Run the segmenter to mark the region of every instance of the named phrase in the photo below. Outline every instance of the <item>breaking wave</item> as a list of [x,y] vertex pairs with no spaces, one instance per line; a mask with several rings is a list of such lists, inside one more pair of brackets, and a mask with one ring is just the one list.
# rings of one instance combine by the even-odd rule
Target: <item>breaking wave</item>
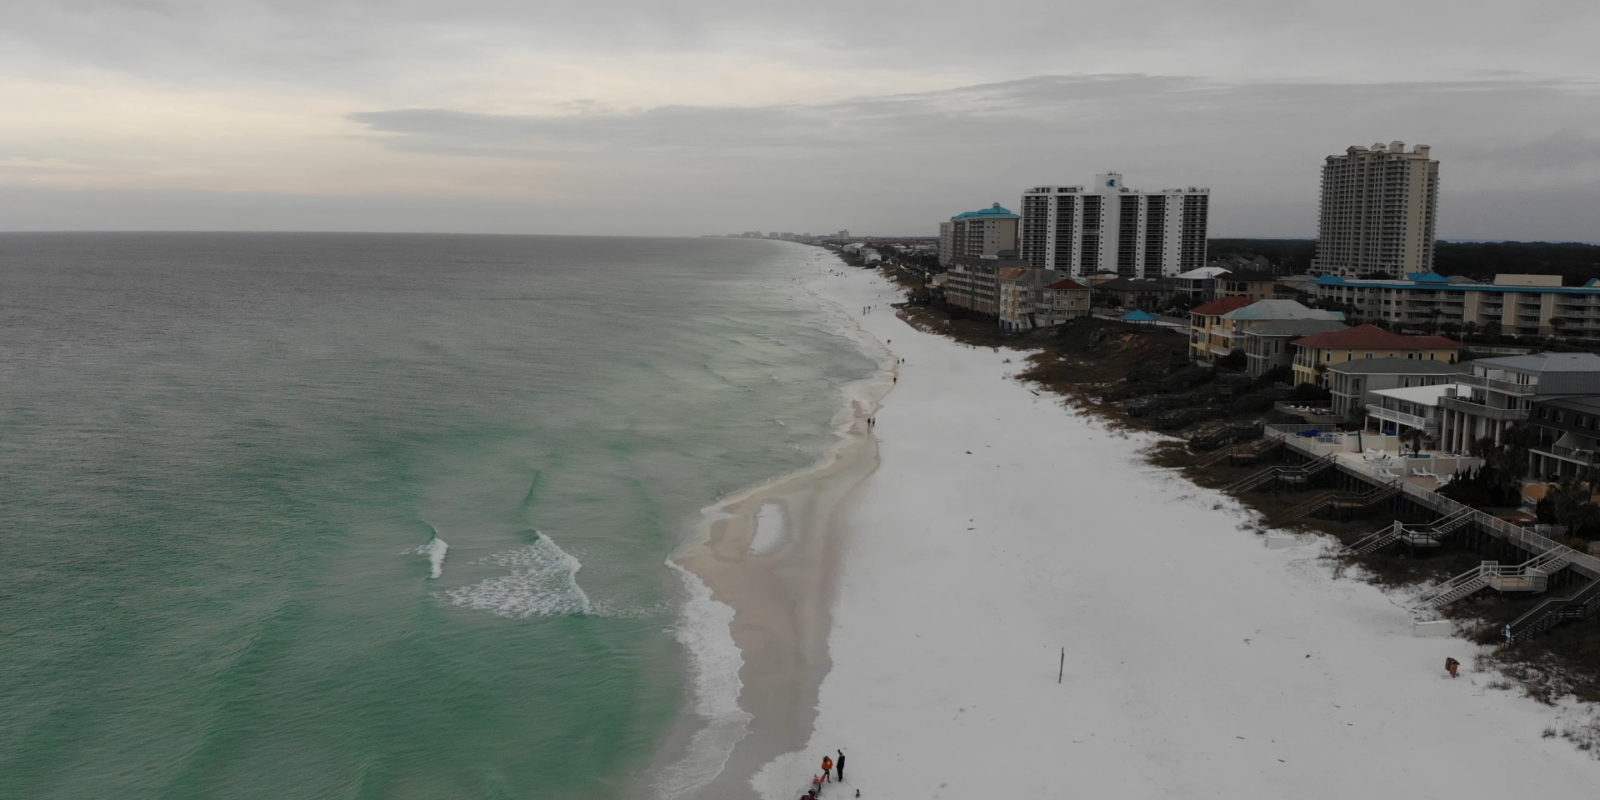
[[473,585],[449,590],[443,596],[457,607],[488,611],[502,617],[521,619],[540,616],[587,615],[592,611],[592,602],[576,581],[582,563],[564,551],[548,536],[538,533],[534,542],[528,546],[488,556],[476,562],[509,568],[510,574],[490,578]]
[[655,785],[660,796],[671,799],[697,797],[701,789],[721,773],[736,744],[747,735],[752,715],[739,706],[738,699],[742,689],[739,673],[743,665],[743,656],[731,637],[732,608],[712,598],[710,589],[696,576],[668,560],[667,565],[683,577],[690,596],[683,607],[675,631],[676,637],[690,655],[695,712],[705,723],[694,734],[683,757],[663,770]]

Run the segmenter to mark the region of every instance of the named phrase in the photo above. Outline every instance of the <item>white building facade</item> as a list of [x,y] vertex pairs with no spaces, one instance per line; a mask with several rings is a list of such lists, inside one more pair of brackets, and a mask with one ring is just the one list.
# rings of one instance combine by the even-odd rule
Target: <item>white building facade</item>
[[1123,186],[1121,174],[1113,172],[1097,175],[1093,186],[1037,186],[1023,193],[1019,237],[1020,257],[1035,268],[1054,269],[1078,278],[1098,272],[1111,272],[1129,279],[1151,279],[1173,276],[1205,266],[1209,207],[1209,188],[1195,187],[1146,192]]

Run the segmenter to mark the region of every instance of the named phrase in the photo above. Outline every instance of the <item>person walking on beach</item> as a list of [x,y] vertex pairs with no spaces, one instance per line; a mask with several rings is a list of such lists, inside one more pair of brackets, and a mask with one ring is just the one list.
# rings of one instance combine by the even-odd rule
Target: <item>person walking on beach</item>
[[822,775],[825,782],[831,781],[831,774],[833,769],[834,763],[831,757],[825,755],[822,761]]
[[837,750],[838,758],[836,763],[837,775],[837,779],[840,783],[844,780],[843,775],[845,764],[845,755],[841,749]]

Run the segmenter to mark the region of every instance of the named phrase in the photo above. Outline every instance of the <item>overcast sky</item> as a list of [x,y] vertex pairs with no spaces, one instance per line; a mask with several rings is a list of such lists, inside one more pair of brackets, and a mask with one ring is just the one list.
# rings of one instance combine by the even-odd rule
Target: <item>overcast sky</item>
[[938,220],[997,201],[1012,208],[1031,184],[1087,184],[1096,172],[1118,169],[1131,187],[1210,186],[1213,236],[1315,236],[1319,170],[1324,156],[1380,141],[1430,144],[1441,165],[1440,235],[1446,238],[1600,240],[1600,4],[1593,1],[1293,2],[1285,0],[945,3],[898,0],[809,0],[803,3],[651,0],[8,0],[0,39],[0,230],[77,229],[375,230],[540,233],[697,234],[753,230],[933,234]]

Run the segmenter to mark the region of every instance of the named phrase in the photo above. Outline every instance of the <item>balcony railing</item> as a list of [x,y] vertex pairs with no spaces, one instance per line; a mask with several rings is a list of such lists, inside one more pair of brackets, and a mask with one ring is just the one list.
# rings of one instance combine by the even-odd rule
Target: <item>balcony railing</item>
[[1511,420],[1518,421],[1527,419],[1529,413],[1525,410],[1498,408],[1489,406],[1467,400],[1446,396],[1441,399],[1442,406],[1447,409],[1463,412],[1469,415],[1494,420]]
[[1477,386],[1519,396],[1530,396],[1536,393],[1538,387],[1537,383],[1527,384],[1521,384],[1470,374],[1466,374],[1455,378],[1456,382]]
[[1596,451],[1592,449],[1583,449],[1557,445],[1530,446],[1530,451],[1544,454],[1584,464],[1595,462]]
[[1431,420],[1422,416],[1402,412],[1386,408],[1376,404],[1367,404],[1366,408],[1370,416],[1389,421],[1417,429],[1437,431],[1439,426],[1437,420]]

